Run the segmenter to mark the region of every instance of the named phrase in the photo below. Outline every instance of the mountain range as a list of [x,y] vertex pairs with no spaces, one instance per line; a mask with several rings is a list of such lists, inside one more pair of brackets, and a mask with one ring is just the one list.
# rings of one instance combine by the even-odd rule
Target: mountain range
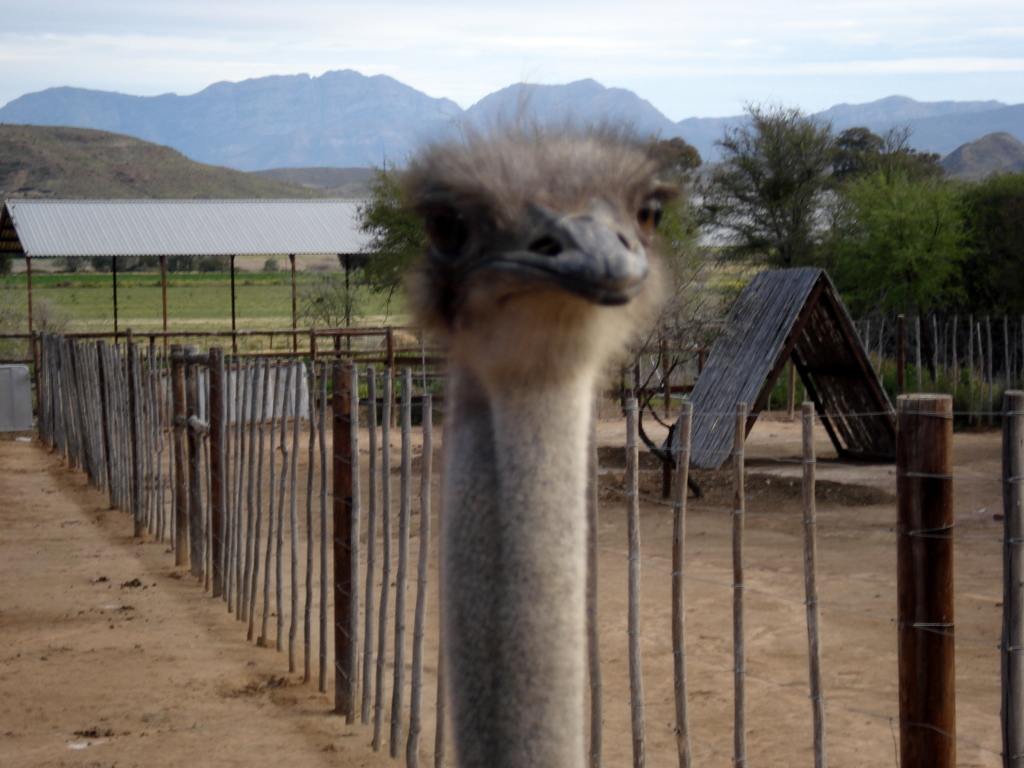
[[[689,118],[674,123],[649,102],[627,89],[606,87],[589,79],[562,85],[515,84],[488,95],[465,110],[449,99],[432,97],[385,75],[365,76],[351,69],[310,75],[271,76],[237,82],[219,82],[191,95],[136,96],[62,86],[24,95],[0,108],[0,123],[82,127],[121,133],[171,147],[199,162],[248,171],[289,167],[365,167],[403,161],[420,143],[470,129],[482,129],[523,117],[543,123],[601,122],[626,123],[642,135],[680,136],[697,148],[705,160],[719,159],[715,144],[727,128],[741,125],[745,117]],[[817,114],[837,131],[863,125],[880,134],[897,125],[912,128],[911,144],[918,150],[947,155],[961,145],[999,131],[1024,142],[1024,104],[1008,105],[995,101],[961,102],[919,102],[900,95],[864,104],[840,104]]]

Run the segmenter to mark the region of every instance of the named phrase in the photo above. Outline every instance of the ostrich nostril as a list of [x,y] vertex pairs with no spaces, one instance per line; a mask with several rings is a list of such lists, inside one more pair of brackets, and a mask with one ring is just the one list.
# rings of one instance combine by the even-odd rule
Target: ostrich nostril
[[547,256],[552,257],[559,255],[563,249],[561,244],[554,238],[546,234],[534,241],[529,247],[530,250],[536,253]]
[[618,239],[627,250],[632,250],[631,246],[626,237],[622,233],[618,233]]

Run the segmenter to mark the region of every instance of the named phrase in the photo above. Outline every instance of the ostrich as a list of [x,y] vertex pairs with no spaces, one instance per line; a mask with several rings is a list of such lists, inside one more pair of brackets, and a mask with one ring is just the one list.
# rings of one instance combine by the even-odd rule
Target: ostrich
[[587,447],[596,387],[609,356],[620,350],[637,325],[650,318],[659,294],[658,266],[650,255],[663,201],[674,196],[674,189],[655,180],[656,166],[634,140],[606,128],[586,131],[514,131],[428,147],[412,160],[405,181],[409,202],[423,218],[429,244],[411,285],[412,302],[423,325],[446,344],[449,357],[448,407],[444,445],[445,480],[442,505],[442,618],[457,765],[463,768],[536,766],[582,768],[584,761],[586,524]]

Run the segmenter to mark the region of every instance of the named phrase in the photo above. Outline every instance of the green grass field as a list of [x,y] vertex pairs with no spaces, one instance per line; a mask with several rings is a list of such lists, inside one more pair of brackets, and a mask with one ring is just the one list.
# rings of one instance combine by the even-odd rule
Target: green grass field
[[[110,274],[35,274],[33,278],[34,315],[38,323],[52,306],[56,313],[67,313],[71,318],[70,331],[113,331],[113,282]],[[230,329],[231,325],[231,297],[230,276],[225,273],[190,274],[175,273],[168,276],[167,305],[169,331]],[[236,273],[236,316],[238,329],[285,329],[291,326],[291,284],[289,274]],[[160,274],[130,273],[118,275],[118,324],[121,331],[129,328],[138,332],[160,330],[163,324]],[[363,316],[353,324],[380,323],[388,309],[382,298],[368,295],[363,305]],[[22,274],[4,279],[5,284],[15,291],[22,314],[27,301],[26,276]],[[298,276],[300,327],[310,323],[302,318],[302,285],[312,277],[301,272]],[[392,303],[391,323],[402,322],[402,305]]]

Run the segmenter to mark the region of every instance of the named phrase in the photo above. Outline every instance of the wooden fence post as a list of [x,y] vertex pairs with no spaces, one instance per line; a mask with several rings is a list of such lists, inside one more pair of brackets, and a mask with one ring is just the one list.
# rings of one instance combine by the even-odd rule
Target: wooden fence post
[[795,388],[797,372],[796,371],[795,363],[791,357],[788,363],[787,398],[787,421],[793,421],[795,413]]
[[813,432],[815,421],[814,403],[803,403],[802,410],[804,520],[804,565],[809,667],[809,686],[813,720],[815,768],[826,768],[826,758],[824,700],[822,691],[819,622],[819,607],[816,572],[816,457]]
[[900,740],[900,768],[954,768],[956,759],[953,612],[953,561],[952,398],[947,395],[919,394],[898,397],[897,474],[897,595]]
[[209,351],[209,401],[208,405],[210,464],[210,524],[212,573],[212,597],[219,597],[223,592],[224,584],[223,539],[224,492],[223,470],[224,452],[225,388],[223,378],[223,348],[215,347]]
[[[599,535],[598,531],[599,489],[598,483],[599,459],[597,432],[602,397],[599,393],[595,399],[589,434],[588,460],[587,515],[587,580],[586,595],[588,672],[590,715],[588,768],[601,768],[602,760],[603,723],[602,712],[602,679],[600,659],[600,632],[598,607]],[[442,717],[443,691],[443,682],[439,684],[438,717]],[[443,681],[439,665],[438,680]]]
[[360,538],[362,510],[361,505],[359,445],[359,408],[360,402],[358,365],[349,362],[347,369],[348,376],[349,410],[350,421],[348,435],[350,443],[350,471],[351,483],[349,513],[352,535],[349,542],[351,573],[350,591],[351,597],[349,635],[349,649],[350,657],[348,661],[352,682],[351,699],[347,715],[347,724],[355,723],[357,689],[359,684],[360,661],[359,656],[359,614]]
[[185,421],[186,415],[184,361],[182,345],[171,345],[172,405],[173,438],[172,442],[174,471],[174,526],[175,566],[189,566],[188,537],[188,505],[186,493],[184,442]]
[[[397,381],[393,327],[389,325],[386,329],[386,364],[393,384]],[[391,418],[389,426],[394,429],[397,425],[396,390],[393,385],[391,392],[390,410]]]
[[401,454],[398,545],[395,585],[394,663],[390,740],[390,756],[398,758],[401,735],[405,679],[406,600],[407,596],[411,513],[411,399],[412,377],[411,368],[403,368],[401,410]]
[[906,346],[905,341],[905,319],[903,314],[897,315],[897,393],[902,395],[905,391]]
[[353,597],[352,588],[352,553],[351,538],[359,533],[352,528],[352,487],[350,391],[350,381],[347,362],[337,358],[333,367],[333,517],[334,528],[333,549],[334,583],[335,713],[348,717],[354,714],[354,671],[351,667],[352,656],[350,652],[351,640],[350,633]]
[[1003,456],[1004,526],[1003,548],[1004,556],[1004,590],[1001,653],[1002,703],[1001,707],[1003,764],[1005,768],[1024,768],[1024,655],[1024,549],[1024,498],[1022,494],[1022,483],[1024,479],[1024,391],[1007,391],[1004,396]]
[[686,668],[684,579],[685,567],[684,551],[685,543],[686,500],[690,457],[692,412],[692,403],[687,401],[682,404],[682,411],[676,423],[672,447],[675,474],[673,506],[672,585],[672,636],[674,671],[674,690],[676,722],[676,739],[678,758],[680,768],[690,768],[691,762]]
[[670,414],[671,404],[670,362],[669,357],[669,349],[666,341],[662,341],[661,346],[662,380],[663,385],[664,407],[664,415],[667,420]]
[[187,502],[187,512],[189,535],[191,573],[199,579],[203,579],[205,570],[204,543],[200,470],[201,446],[198,432],[187,423],[194,417],[198,419],[199,413],[199,397],[198,382],[199,374],[194,357],[199,354],[198,346],[189,345],[184,348],[184,364],[186,419],[186,427],[185,431],[188,463]]
[[739,402],[736,407],[733,454],[734,482],[734,495],[732,537],[733,577],[734,678],[734,765],[738,768],[746,768],[745,718],[745,685],[744,574],[743,539],[745,519],[745,459],[744,454],[747,414],[747,405]]
[[104,468],[106,487],[110,501],[109,506],[113,509],[115,495],[111,463],[112,463],[108,402],[109,398],[108,389],[110,385],[105,371],[106,343],[102,341],[97,341],[96,346],[99,390],[97,394],[100,403],[104,460]]
[[629,552],[628,567],[628,653],[629,665],[633,768],[645,768],[645,736],[641,648],[640,575],[640,527],[638,493],[638,451],[637,398],[631,397],[626,400],[626,480],[628,547]]
[[130,497],[131,511],[133,518],[133,535],[140,538],[143,533],[143,523],[141,506],[141,480],[139,448],[140,435],[138,422],[140,418],[138,369],[138,346],[133,342],[131,329],[129,329],[127,339],[127,365],[128,407],[129,411],[128,422],[130,448],[129,452],[131,485]]
[[420,519],[416,601],[415,605],[412,662],[412,675],[410,695],[410,716],[406,755],[406,768],[417,768],[421,725],[424,632],[427,596],[431,513],[430,500],[432,473],[432,399],[430,393],[424,391],[421,402],[422,446],[420,493]]

